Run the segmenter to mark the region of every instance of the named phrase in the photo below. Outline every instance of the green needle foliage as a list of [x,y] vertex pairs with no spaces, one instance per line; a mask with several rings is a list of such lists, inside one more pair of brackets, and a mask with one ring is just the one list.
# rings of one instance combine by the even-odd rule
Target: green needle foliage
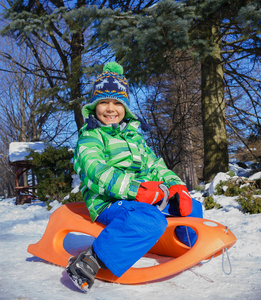
[[255,180],[249,180],[242,178],[232,178],[227,181],[219,183],[216,188],[216,194],[220,195],[224,195],[228,197],[233,197],[238,196],[236,199],[239,203],[241,207],[241,211],[245,213],[255,214],[257,213],[261,213],[261,179]]
[[205,197],[204,200],[204,205],[206,210],[209,210],[214,208],[219,209],[223,207],[219,204],[218,204],[215,202],[213,197],[211,196],[207,196],[209,197]]
[[66,147],[61,147],[55,148],[49,145],[44,152],[40,153],[33,151],[27,156],[27,160],[30,164],[32,170],[37,177],[38,186],[37,187],[37,195],[41,201],[50,201],[55,200],[62,201],[65,196],[71,191],[71,187],[73,170],[73,166],[71,161],[73,157],[73,151],[71,151]]

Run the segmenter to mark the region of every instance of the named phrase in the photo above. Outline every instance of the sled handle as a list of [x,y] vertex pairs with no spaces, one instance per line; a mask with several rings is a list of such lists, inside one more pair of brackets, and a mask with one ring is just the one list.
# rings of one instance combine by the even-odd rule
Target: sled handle
[[161,184],[159,185],[160,189],[164,192],[164,197],[160,205],[157,206],[157,208],[161,211],[166,207],[169,201],[169,191],[167,187],[163,184]]

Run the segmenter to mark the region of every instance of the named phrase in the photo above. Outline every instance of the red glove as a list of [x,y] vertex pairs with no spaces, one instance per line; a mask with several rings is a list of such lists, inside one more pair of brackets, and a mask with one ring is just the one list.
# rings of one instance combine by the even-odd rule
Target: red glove
[[142,202],[150,204],[155,204],[161,200],[164,196],[164,193],[159,186],[159,185],[164,182],[148,181],[149,182],[144,182],[140,184],[135,200],[139,202]]
[[189,215],[192,211],[192,199],[187,189],[184,185],[174,185],[169,188],[169,202],[171,202],[175,204],[176,208],[180,213],[181,216],[185,216]]

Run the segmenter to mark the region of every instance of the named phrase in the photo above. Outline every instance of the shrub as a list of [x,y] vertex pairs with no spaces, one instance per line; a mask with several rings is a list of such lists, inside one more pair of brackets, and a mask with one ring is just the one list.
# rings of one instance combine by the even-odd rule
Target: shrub
[[224,193],[223,187],[226,185],[226,182],[222,181],[220,181],[220,183],[216,186],[215,190],[215,194],[218,195],[223,195]]
[[230,183],[224,194],[225,196],[230,197],[236,196],[240,194],[240,190],[239,186],[235,185]]
[[255,179],[255,184],[254,182],[255,188],[259,190],[258,193],[259,194],[261,194],[261,179],[257,179],[256,181]]
[[209,197],[205,197],[204,200],[204,205],[206,210],[209,210],[215,208],[219,209],[223,207],[219,204],[218,204],[215,202],[213,197],[211,196],[207,196]]
[[233,170],[230,170],[228,173],[229,176],[232,177],[236,175],[234,173]]
[[[239,203],[241,207],[241,211],[245,213],[255,214],[256,213],[261,213],[261,198],[256,196],[261,194],[261,179],[255,180],[250,180],[243,178],[239,178],[233,179],[232,178],[227,181],[219,183],[216,188],[216,194],[220,195],[224,195],[228,197],[239,196],[236,199]],[[226,186],[226,189],[223,188]]]
[[245,213],[256,214],[261,213],[261,198],[259,197],[255,197],[251,194],[248,195],[242,196],[241,196],[236,199],[239,203],[241,207],[241,211]]
[[56,200],[60,201],[71,191],[71,187],[73,170],[73,166],[71,160],[73,156],[73,152],[69,151],[68,147],[59,147],[55,148],[49,145],[41,154],[32,150],[26,158],[30,165],[32,170],[36,175],[38,184],[37,189],[37,195],[41,201],[49,201]]
[[204,185],[197,185],[195,188],[196,191],[203,192],[205,187]]
[[71,202],[84,202],[83,196],[82,195],[80,191],[76,192],[78,193],[71,193],[69,194],[69,198],[64,200],[63,203],[63,204]]
[[[214,194],[220,195],[224,195],[228,197],[236,196],[240,194],[240,190],[239,185],[238,186],[235,182],[235,180],[230,180],[226,182],[220,182],[216,187],[216,193]],[[226,186],[226,189],[223,188]]]

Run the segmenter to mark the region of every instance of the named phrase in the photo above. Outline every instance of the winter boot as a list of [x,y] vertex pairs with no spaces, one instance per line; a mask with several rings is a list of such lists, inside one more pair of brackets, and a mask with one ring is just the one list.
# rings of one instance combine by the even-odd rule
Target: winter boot
[[68,275],[72,281],[79,289],[85,293],[91,288],[94,283],[95,276],[100,268],[106,269],[105,265],[101,262],[95,253],[92,246],[86,250],[82,252],[78,255],[69,259],[69,263],[66,269]]

